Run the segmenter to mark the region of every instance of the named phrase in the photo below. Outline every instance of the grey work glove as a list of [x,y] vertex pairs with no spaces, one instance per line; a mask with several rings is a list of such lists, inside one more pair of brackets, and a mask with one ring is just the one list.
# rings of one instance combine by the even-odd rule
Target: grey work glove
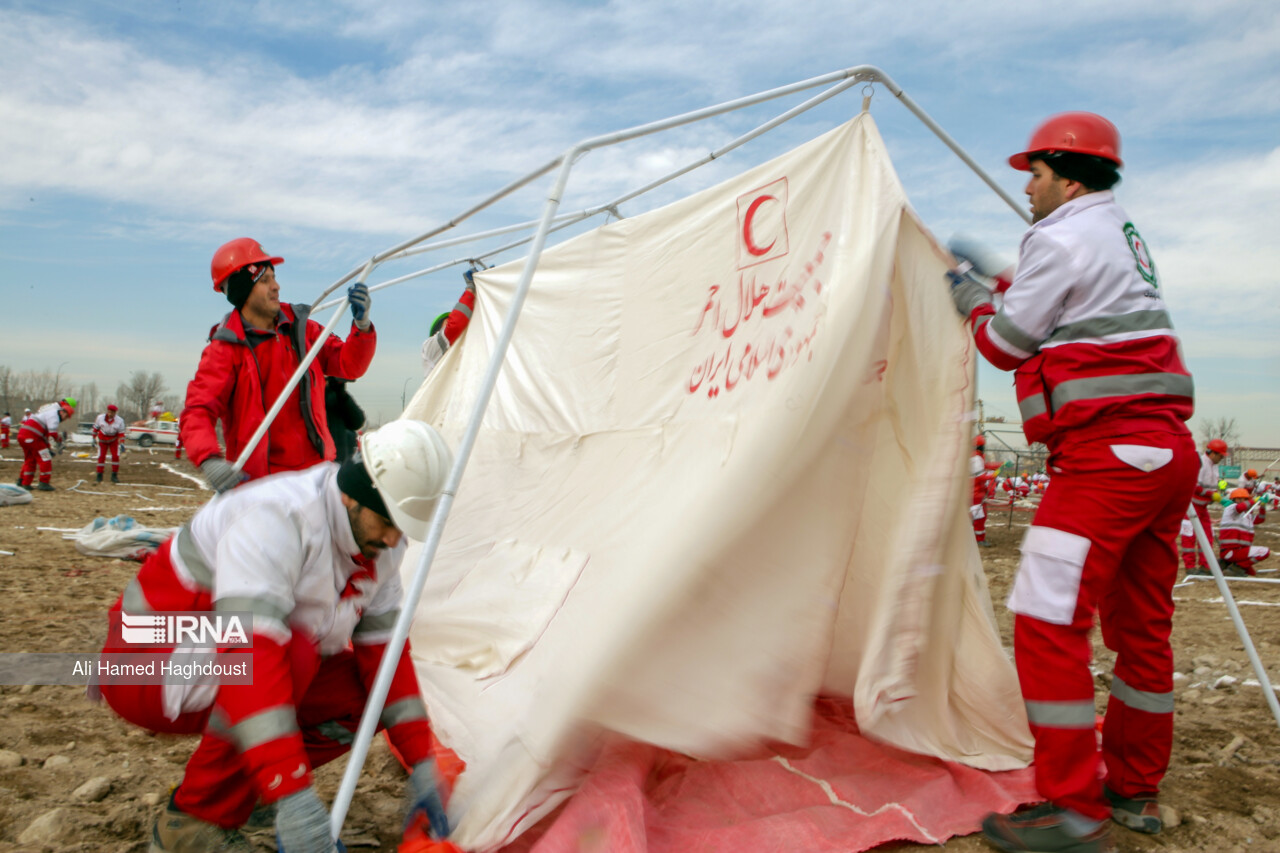
[[991,292],[970,275],[966,271],[949,270],[946,274],[951,287],[951,294],[955,305],[963,319],[968,320],[973,310],[981,304],[993,302]]
[[407,783],[406,792],[406,807],[405,827],[406,831],[421,816],[427,818],[432,838],[443,839],[449,835],[450,829],[441,791],[443,786],[436,762],[432,757],[415,765]]
[[206,479],[207,484],[216,492],[220,494],[230,490],[248,477],[241,472],[235,471],[232,465],[222,458],[217,456],[207,458],[199,466]]
[[353,319],[357,328],[361,331],[367,331],[371,325],[369,314],[371,303],[371,297],[368,286],[361,282],[351,286],[348,291],[348,299],[352,312]]
[[313,787],[308,787],[277,800],[276,827],[276,837],[278,853],[333,853],[337,848],[331,836],[329,813],[322,804]]

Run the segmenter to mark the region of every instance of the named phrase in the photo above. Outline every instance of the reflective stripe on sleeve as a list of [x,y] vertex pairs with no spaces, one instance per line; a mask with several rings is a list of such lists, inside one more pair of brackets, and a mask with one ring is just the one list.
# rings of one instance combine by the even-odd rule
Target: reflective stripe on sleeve
[[1111,686],[1111,696],[1127,706],[1136,710],[1157,714],[1173,713],[1175,709],[1174,702],[1174,695],[1172,691],[1159,693],[1138,690],[1128,685],[1118,677],[1114,677]]
[[1028,357],[1036,352],[1039,348],[1040,342],[1016,325],[1004,312],[1000,310],[992,321],[990,329],[1011,345],[1022,351],[1023,357]]
[[399,609],[385,613],[373,615],[367,614],[363,615],[353,630],[353,635],[357,634],[392,630],[400,614]]
[[146,599],[139,581],[136,575],[125,588],[122,599],[122,611],[132,615],[152,613],[153,609]]
[[274,636],[282,634],[287,638],[291,633],[287,623],[289,613],[282,608],[270,602],[258,598],[242,597],[225,597],[214,602],[214,610],[222,612],[250,612],[253,616],[253,632]]
[[[225,718],[219,721],[219,733],[232,743],[242,753],[271,741],[297,733],[298,729],[295,709],[291,706],[282,706],[263,711],[248,717],[235,725],[225,726]],[[209,722],[213,726],[213,714]]]
[[1018,406],[1023,422],[1031,421],[1034,417],[1046,415],[1048,411],[1043,394],[1034,394],[1034,395],[1024,398],[1018,400]]
[[380,721],[384,727],[389,728],[402,723],[420,720],[424,721],[428,719],[423,702],[420,697],[410,696],[385,706],[380,717]]
[[206,590],[212,590],[213,573],[204,561],[191,538],[189,526],[184,524],[179,530],[175,537],[175,542],[180,560],[195,582],[202,588]]
[[1095,727],[1096,716],[1093,700],[1075,701],[1027,701],[1025,703],[1028,719],[1031,724],[1043,727],[1063,729],[1091,729]]

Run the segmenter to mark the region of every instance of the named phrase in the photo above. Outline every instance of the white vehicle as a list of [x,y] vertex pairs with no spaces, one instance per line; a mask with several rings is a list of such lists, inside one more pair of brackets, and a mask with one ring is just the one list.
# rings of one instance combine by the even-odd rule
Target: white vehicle
[[179,430],[179,425],[177,421],[155,419],[133,423],[128,426],[125,435],[125,440],[136,441],[139,447],[145,448],[157,444],[177,445]]

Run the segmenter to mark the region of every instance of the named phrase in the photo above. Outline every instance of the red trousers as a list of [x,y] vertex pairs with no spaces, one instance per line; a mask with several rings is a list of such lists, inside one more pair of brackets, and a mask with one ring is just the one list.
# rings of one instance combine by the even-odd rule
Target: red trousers
[[[1195,536],[1193,527],[1188,533],[1184,528],[1180,537],[1182,561],[1185,569],[1202,568],[1207,568],[1208,564]],[[1192,504],[1212,548],[1214,542],[1213,524],[1207,506],[1201,506]]]
[[1256,575],[1254,565],[1270,556],[1270,548],[1248,544],[1231,545],[1223,544],[1220,556],[1221,561],[1233,563],[1244,569],[1251,575]]
[[29,430],[20,429],[18,433],[18,441],[23,451],[24,459],[20,472],[18,483],[25,486],[31,485],[38,469],[40,483],[50,483],[52,468],[50,451],[47,441],[36,433]]
[[96,469],[96,474],[102,474],[104,471],[106,456],[109,448],[111,454],[112,468],[112,473],[118,473],[119,467],[119,439],[106,442],[99,440],[99,452]]
[[0,425],[0,448],[8,448],[10,445],[9,438],[10,440],[10,426],[6,425]]
[[[101,685],[102,696],[118,715],[134,724],[156,732],[182,734],[205,733],[186,766],[185,774],[173,800],[179,809],[204,821],[230,829],[243,826],[258,801],[258,792],[248,772],[244,770],[238,750],[232,744],[205,731],[212,708],[181,714],[176,721],[167,719],[162,712],[162,685]],[[298,722],[312,768],[318,767],[349,751],[368,695],[359,677],[354,653],[348,650],[320,661],[314,660],[314,645],[296,640],[289,648],[294,659],[294,700]],[[309,667],[296,656],[313,656]],[[309,668],[314,677],[295,677]]]
[[984,503],[978,503],[973,505],[970,511],[975,537],[977,542],[984,542],[985,538],[986,512]]
[[[1014,642],[1017,668],[1035,744],[1036,788],[1048,801],[1100,821],[1111,814],[1101,790],[1100,763],[1105,765],[1107,787],[1125,797],[1154,795],[1167,769],[1172,745],[1173,709],[1173,658],[1169,641],[1173,613],[1172,588],[1179,570],[1175,542],[1200,463],[1191,436],[1154,432],[1066,448],[1052,457],[1054,489],[1047,491],[1024,540],[1022,561],[1009,605],[1016,613]],[[1117,653],[1099,756],[1096,738],[1090,635],[1095,612],[1099,614],[1105,646]]]

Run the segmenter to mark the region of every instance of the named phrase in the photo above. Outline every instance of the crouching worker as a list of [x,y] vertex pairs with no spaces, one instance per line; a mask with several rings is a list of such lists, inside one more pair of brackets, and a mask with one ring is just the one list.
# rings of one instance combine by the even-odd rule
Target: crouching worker
[[1229,494],[1224,506],[1219,526],[1219,536],[1221,568],[1225,575],[1235,577],[1256,576],[1255,564],[1271,555],[1269,548],[1254,545],[1254,525],[1264,521],[1269,497],[1264,495],[1261,499],[1254,501],[1247,488],[1236,488]]
[[[203,735],[153,832],[149,851],[249,851],[251,847],[239,830],[259,803],[276,806],[275,826],[281,850],[293,853],[333,852],[328,811],[313,787],[311,770],[348,751],[401,605],[399,567],[406,549],[404,534],[423,539],[452,462],[452,452],[434,429],[418,421],[399,420],[361,438],[360,452],[345,464],[323,463],[306,470],[275,475],[215,497],[143,564],[111,611],[130,616],[177,611],[252,614],[251,649],[219,649],[218,662],[252,658],[252,684],[101,684],[101,696],[123,719],[155,732]],[[413,770],[408,783],[408,821],[428,820],[435,835],[449,833],[430,728],[406,644],[379,719],[395,748]],[[109,638],[103,659],[138,648]],[[154,653],[166,660],[173,646]]]

